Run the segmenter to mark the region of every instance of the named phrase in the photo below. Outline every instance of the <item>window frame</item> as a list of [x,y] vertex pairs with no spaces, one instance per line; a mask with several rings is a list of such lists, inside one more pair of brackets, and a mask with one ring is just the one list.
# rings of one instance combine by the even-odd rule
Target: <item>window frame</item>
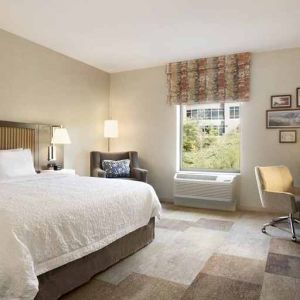
[[[179,135],[180,133],[179,140],[179,156],[178,154],[179,161],[179,165],[178,163],[179,168],[179,172],[187,172],[206,173],[215,173],[240,174],[240,167],[238,170],[230,169],[215,169],[195,168],[183,168],[183,150],[182,152],[183,146],[183,105],[179,105]],[[239,159],[239,164],[241,168],[241,150],[240,152]],[[241,149],[241,138],[240,140],[240,151]],[[239,105],[239,110],[241,106],[241,102]],[[225,114],[225,109],[224,111],[224,116]],[[240,130],[241,132],[241,127]]]
[[[229,118],[233,120],[236,119],[240,119],[240,107],[235,105],[236,106],[230,106],[229,109]],[[231,112],[233,113],[233,117],[231,117]]]

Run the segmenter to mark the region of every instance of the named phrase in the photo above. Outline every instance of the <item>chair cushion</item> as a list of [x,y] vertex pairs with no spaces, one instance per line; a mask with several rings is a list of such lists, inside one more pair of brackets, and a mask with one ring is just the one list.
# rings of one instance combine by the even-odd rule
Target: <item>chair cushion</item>
[[290,192],[292,188],[293,180],[293,179],[290,172],[288,168],[284,166],[273,166],[269,167],[260,167],[259,169],[262,180],[262,182],[264,190],[272,192]]
[[106,177],[108,178],[112,178],[129,177],[130,175],[130,161],[129,159],[126,159],[122,160],[116,160],[118,161],[112,160],[103,160],[102,163],[102,167],[103,169],[106,173]]

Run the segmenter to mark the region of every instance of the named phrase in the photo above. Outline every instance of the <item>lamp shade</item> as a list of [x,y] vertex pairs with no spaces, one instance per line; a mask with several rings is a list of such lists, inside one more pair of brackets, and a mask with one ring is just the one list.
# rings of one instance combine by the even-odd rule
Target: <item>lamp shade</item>
[[52,139],[51,143],[54,144],[71,144],[71,141],[68,133],[66,128],[54,128],[53,136]]
[[117,138],[118,136],[118,121],[116,120],[105,120],[104,123],[104,137],[107,138]]

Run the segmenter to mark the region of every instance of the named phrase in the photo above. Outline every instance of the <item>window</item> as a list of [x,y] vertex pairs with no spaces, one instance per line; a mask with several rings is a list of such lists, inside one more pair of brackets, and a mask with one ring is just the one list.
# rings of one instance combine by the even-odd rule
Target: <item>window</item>
[[232,106],[228,109],[230,109],[230,119],[239,119],[239,106]]
[[191,118],[195,120],[204,120],[202,119],[209,120],[220,120],[224,119],[224,109],[220,108],[216,108],[210,109],[212,108],[203,109],[197,108],[199,109],[187,109],[186,112],[186,116],[187,118]]
[[240,136],[239,127],[240,123],[239,116],[239,105],[235,105],[224,103],[217,104],[201,104],[186,106],[182,106],[181,111],[181,170],[204,170],[236,172],[240,170]]

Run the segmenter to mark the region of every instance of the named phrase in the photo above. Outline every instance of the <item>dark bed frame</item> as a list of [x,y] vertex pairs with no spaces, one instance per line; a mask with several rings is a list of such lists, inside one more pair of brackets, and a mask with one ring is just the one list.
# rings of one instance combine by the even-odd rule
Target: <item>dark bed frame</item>
[[[49,271],[38,276],[39,286],[39,291],[34,300],[56,300],[65,294],[86,283],[94,276],[144,247],[150,243],[154,238],[155,218],[151,218],[148,224],[132,232],[101,249],[86,256]],[[39,159],[39,128],[38,124],[32,124],[4,121],[0,121],[0,150],[19,148],[27,148],[31,149],[33,155],[36,168],[40,166]]]
[[151,218],[148,224],[134,231],[103,248],[84,257],[76,260],[38,276],[39,284],[39,291],[34,300],[52,300],[60,298],[63,295],[88,282],[95,275],[103,271],[149,244],[154,238],[155,218]]

